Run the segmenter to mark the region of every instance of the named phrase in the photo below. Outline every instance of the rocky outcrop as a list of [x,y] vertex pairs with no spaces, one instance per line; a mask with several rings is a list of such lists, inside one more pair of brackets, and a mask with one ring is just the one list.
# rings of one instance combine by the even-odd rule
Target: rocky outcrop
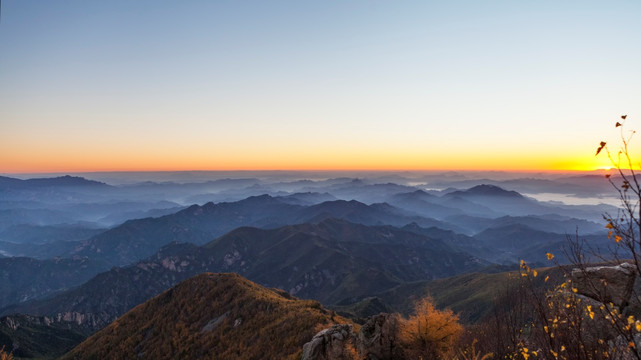
[[629,344],[631,339],[627,338],[622,335],[617,336],[615,339],[608,341],[609,348],[609,352],[612,360],[634,360],[638,359],[638,350],[641,345],[641,334],[637,333],[632,337],[632,341],[635,343],[635,347],[630,347]]
[[338,324],[321,331],[314,336],[310,342],[304,344],[303,349],[302,360],[344,360],[351,359],[347,353],[348,344],[354,339],[353,328],[351,324]]
[[574,269],[572,272],[572,282],[578,293],[606,304],[611,303],[620,308],[624,308],[629,304],[637,274],[635,266],[628,263],[623,263],[616,266],[607,266],[589,267],[582,269]]
[[358,335],[358,347],[359,353],[363,354],[366,359],[374,360],[393,359],[398,359],[400,355],[397,346],[397,336],[399,325],[399,321],[398,316],[382,313],[371,317],[362,327]]
[[[639,312],[639,300],[637,296],[633,296],[638,278],[637,269],[632,263],[622,263],[615,266],[602,266],[572,269],[572,285],[583,306],[594,308],[592,309],[614,306],[619,313],[625,315],[620,319],[622,328],[629,321],[625,318],[630,314]],[[638,351],[641,347],[641,334],[635,334],[633,338],[623,335],[613,326],[608,318],[594,317],[595,329],[601,329],[600,336],[604,336],[608,341],[609,352],[612,359],[621,360],[628,360],[637,359],[639,355]],[[634,346],[629,345],[634,342]]]
[[335,325],[316,334],[311,341],[303,346],[302,360],[341,360],[354,359],[381,360],[404,359],[397,345],[397,335],[399,323],[396,315],[383,313],[370,317],[357,334],[353,330],[352,325]]

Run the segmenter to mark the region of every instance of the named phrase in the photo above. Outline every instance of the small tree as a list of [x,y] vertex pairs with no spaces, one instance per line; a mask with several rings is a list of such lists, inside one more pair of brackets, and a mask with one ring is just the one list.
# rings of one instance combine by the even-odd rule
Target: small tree
[[[538,276],[538,272],[522,261],[520,275],[522,286],[513,291],[509,300],[516,301],[520,292],[525,290],[527,300],[518,307],[510,307],[506,313],[496,312],[493,318],[487,319],[480,329],[491,329],[492,333],[501,336],[514,335],[510,342],[489,339],[482,336],[480,344],[485,351],[492,351],[501,358],[530,360],[534,358],[575,360],[636,359],[641,360],[641,322],[627,305],[628,287],[636,276],[641,276],[641,186],[638,172],[641,164],[634,164],[630,146],[635,131],[626,132],[624,125],[627,115],[614,125],[620,132],[622,144],[617,154],[612,154],[604,140],[599,145],[595,155],[606,154],[616,171],[605,176],[620,197],[621,206],[616,214],[603,214],[611,243],[606,253],[592,247],[577,235],[573,237],[568,236],[569,246],[564,253],[571,266],[561,266],[557,261],[558,271],[565,274],[565,281],[551,290],[537,282],[548,283],[549,276]],[[600,268],[589,265],[596,260],[611,262],[616,259],[618,265],[623,261],[633,263],[615,268]],[[602,271],[625,275],[616,285],[605,280],[606,275]],[[554,260],[554,254],[547,253],[548,260]]]
[[415,313],[406,320],[401,322],[400,327],[401,342],[408,358],[417,359],[421,358],[426,359],[441,359],[445,357],[453,351],[455,343],[463,331],[463,327],[458,323],[459,317],[450,310],[439,310],[434,306],[433,301],[430,297],[426,297],[417,302],[415,306]]
[[[641,330],[641,322],[623,308],[628,304],[625,300],[618,304],[613,304],[611,286],[588,266],[588,262],[598,258],[604,261],[631,262],[637,277],[641,274],[641,183],[636,169],[641,168],[641,164],[634,164],[630,146],[635,131],[624,131],[627,114],[614,124],[620,131],[621,146],[615,156],[609,149],[606,141],[601,141],[594,156],[605,153],[616,171],[605,176],[618,194],[620,201],[620,208],[616,214],[604,214],[608,231],[608,238],[613,240],[605,253],[591,247],[579,239],[578,235],[574,238],[568,237],[569,247],[566,251],[566,256],[570,261],[573,269],[571,274],[565,271],[568,280],[548,295],[545,301],[538,301],[542,304],[547,303],[547,308],[541,308],[539,315],[545,325],[544,332],[540,333],[541,342],[555,358],[578,359],[598,359],[602,358],[641,359],[641,354],[638,349]],[[580,284],[585,294],[590,293],[590,297],[582,297],[575,294]],[[571,283],[573,279],[581,279],[580,283]],[[561,349],[567,354],[562,354]]]
[[[621,205],[617,214],[605,213],[604,218],[607,222],[606,226],[609,230],[608,237],[614,240],[616,249],[623,250],[625,255],[631,257],[639,275],[641,272],[641,208],[640,204],[641,198],[641,187],[639,175],[635,170],[635,166],[641,169],[641,163],[634,163],[630,149],[630,144],[635,131],[624,131],[627,115],[623,115],[620,122],[616,122],[615,127],[620,129],[621,146],[615,157],[610,151],[606,142],[602,141],[596,151],[597,156],[604,148],[609,159],[616,171],[617,176],[605,175],[618,194]],[[613,252],[618,257],[619,253]]]

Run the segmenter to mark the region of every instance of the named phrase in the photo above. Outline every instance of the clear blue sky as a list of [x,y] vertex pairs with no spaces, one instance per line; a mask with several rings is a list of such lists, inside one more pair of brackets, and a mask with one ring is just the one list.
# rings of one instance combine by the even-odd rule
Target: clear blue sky
[[617,137],[611,125],[621,113],[630,113],[630,126],[641,123],[641,1],[135,1],[3,0],[0,27],[0,172],[107,170],[341,168],[518,169],[587,168],[601,164],[591,157],[598,141]]

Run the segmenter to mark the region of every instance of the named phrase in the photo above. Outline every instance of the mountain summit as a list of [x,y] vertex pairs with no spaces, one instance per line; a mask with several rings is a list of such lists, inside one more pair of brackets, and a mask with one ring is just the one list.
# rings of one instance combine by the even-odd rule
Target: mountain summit
[[457,191],[447,194],[451,196],[456,195],[481,196],[496,196],[518,198],[524,198],[521,194],[515,191],[509,191],[497,186],[493,185],[482,184],[475,186],[464,191]]
[[184,281],[173,288],[138,306],[75,348],[61,359],[131,359],[140,358],[153,359],[170,358],[193,359],[300,359],[303,346],[318,330],[336,323],[345,323],[346,320],[325,309],[317,301],[296,299],[281,291],[262,287],[236,274],[230,273],[205,273]]

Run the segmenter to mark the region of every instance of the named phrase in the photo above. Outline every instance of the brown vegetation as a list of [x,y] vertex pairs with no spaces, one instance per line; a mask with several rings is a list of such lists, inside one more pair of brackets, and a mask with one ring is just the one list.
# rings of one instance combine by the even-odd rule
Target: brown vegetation
[[206,273],[187,280],[147,302],[135,308],[81,344],[62,359],[102,359],[135,358],[160,359],[164,358],[211,359],[295,359],[300,357],[303,344],[311,339],[318,329],[346,320],[325,309],[317,301],[296,299],[281,291],[264,288],[235,274],[216,274]]
[[415,306],[415,312],[407,319],[400,320],[400,343],[407,357],[412,358],[440,359],[450,357],[454,349],[454,345],[463,331],[463,327],[458,322],[458,316],[454,314],[451,310],[440,310],[436,309],[431,298],[427,297],[418,301]]
[[[611,153],[605,141],[600,142],[595,155],[606,152],[615,169],[614,176],[605,175],[621,199],[621,206],[618,214],[604,214],[612,245],[606,254],[588,247],[577,236],[569,239],[566,256],[573,263],[568,267],[559,267],[565,274],[564,280],[557,286],[550,285],[547,274],[544,278],[545,286],[540,286],[542,274],[521,262],[521,275],[509,292],[498,298],[494,313],[480,325],[476,326],[474,334],[467,333],[462,344],[478,344],[479,353],[494,353],[496,359],[569,359],[573,360],[612,359],[641,359],[641,327],[639,294],[633,292],[635,281],[641,274],[641,184],[635,171],[629,145],[635,131],[624,133],[625,115],[614,126],[620,128],[622,145],[616,156]],[[585,262],[598,259],[615,266],[595,267]],[[554,254],[547,254],[548,260],[554,260]]]
[[13,360],[14,358],[12,354],[4,351],[4,347],[0,348],[0,360]]

